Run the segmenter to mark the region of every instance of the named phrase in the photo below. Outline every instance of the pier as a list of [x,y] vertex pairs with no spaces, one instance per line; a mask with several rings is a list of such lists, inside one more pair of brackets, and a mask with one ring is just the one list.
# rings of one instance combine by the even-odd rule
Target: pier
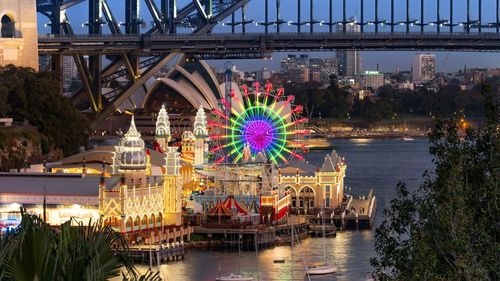
[[342,214],[342,228],[346,230],[357,230],[372,229],[374,221],[376,212],[376,197],[371,193],[367,197],[363,196],[358,198],[350,197],[345,210]]
[[302,239],[308,236],[309,223],[305,222],[295,224],[288,224],[277,226],[264,226],[249,228],[229,228],[227,225],[225,226],[214,227],[213,225],[199,226],[195,227],[195,233],[204,235],[209,242],[208,247],[210,248],[213,240],[221,240],[224,247],[238,245],[238,244],[244,249],[252,250],[256,247],[260,248],[269,247],[278,244],[286,243],[291,243],[291,236],[292,226],[294,229],[294,234],[298,239]]
[[164,245],[146,245],[136,246],[129,248],[129,257],[133,260],[145,264],[149,262],[150,266],[156,264],[158,265],[165,262],[174,261],[184,259],[185,255],[185,248],[183,242],[179,243],[171,243]]

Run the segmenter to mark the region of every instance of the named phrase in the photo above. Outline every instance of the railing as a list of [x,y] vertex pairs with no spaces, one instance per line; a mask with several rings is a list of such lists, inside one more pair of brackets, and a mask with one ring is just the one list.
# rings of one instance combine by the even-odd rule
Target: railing
[[140,35],[126,34],[76,34],[72,35],[62,34],[45,34],[39,35],[39,39],[43,40],[61,38],[70,38],[74,40],[96,38],[111,38],[116,39],[118,38],[136,40],[140,38],[149,38],[154,39],[171,38],[191,40],[208,38],[213,39],[224,39],[253,38],[257,37],[264,38],[278,38],[291,37],[301,39],[305,39],[318,37],[341,38],[364,38],[362,39],[373,38],[375,39],[388,37],[393,38],[407,38],[413,36],[424,38],[468,38],[472,37],[487,38],[498,38],[500,35],[495,32],[443,32],[429,32],[411,31],[409,32],[366,32],[362,33],[358,32],[325,32],[303,33],[292,32],[270,33],[265,34],[261,33],[215,33],[195,35],[185,34],[144,34]]

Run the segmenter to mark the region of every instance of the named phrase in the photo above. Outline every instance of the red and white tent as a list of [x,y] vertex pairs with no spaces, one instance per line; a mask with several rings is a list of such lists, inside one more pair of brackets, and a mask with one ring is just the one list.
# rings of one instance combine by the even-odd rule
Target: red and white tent
[[245,207],[236,200],[235,200],[233,196],[230,196],[226,198],[222,204],[224,207],[232,211],[236,211],[238,214],[239,215],[249,215],[250,213]]

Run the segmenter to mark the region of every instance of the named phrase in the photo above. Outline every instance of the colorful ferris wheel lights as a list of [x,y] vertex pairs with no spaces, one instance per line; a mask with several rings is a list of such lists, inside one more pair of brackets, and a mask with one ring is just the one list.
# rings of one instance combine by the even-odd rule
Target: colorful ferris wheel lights
[[289,148],[296,137],[300,135],[297,127],[308,119],[302,118],[296,118],[296,114],[302,112],[302,106],[292,106],[293,96],[285,97],[283,88],[274,91],[271,83],[267,83],[262,88],[259,83],[255,83],[253,89],[249,89],[245,84],[241,88],[241,95],[231,91],[231,102],[225,99],[221,99],[221,103],[226,109],[230,109],[229,116],[219,110],[214,110],[214,114],[225,120],[221,122],[212,122],[208,124],[226,132],[222,134],[215,134],[211,139],[220,141],[219,145],[210,151],[215,152],[223,152],[225,154],[216,159],[216,163],[231,162],[235,163],[239,161],[250,157],[254,158],[260,153],[264,154],[269,161],[276,162],[287,162],[290,157],[302,159],[302,157]]

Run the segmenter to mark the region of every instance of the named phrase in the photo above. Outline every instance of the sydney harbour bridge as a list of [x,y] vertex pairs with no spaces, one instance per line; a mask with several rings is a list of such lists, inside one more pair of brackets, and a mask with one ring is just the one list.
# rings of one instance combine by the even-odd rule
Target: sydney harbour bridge
[[[434,50],[457,51],[500,51],[500,0],[283,0],[63,0],[37,0],[37,12],[47,17],[50,34],[39,36],[39,53],[51,55],[53,70],[62,74],[63,56],[72,56],[75,61],[83,87],[73,96],[74,100],[86,100],[97,117],[94,124],[98,123],[117,110],[137,92],[148,92],[147,84],[161,68],[173,60],[180,53],[190,60],[219,59],[246,59],[269,58],[273,52],[288,51],[324,51],[344,49],[367,50]],[[87,32],[76,32],[68,15],[70,10],[77,10],[84,6],[89,15],[82,24]],[[114,79],[127,79],[126,85],[110,91],[102,91]],[[248,6],[257,1],[263,2],[257,11],[249,12]],[[355,15],[349,12],[355,7]],[[114,14],[124,15],[118,19]],[[147,8],[140,10],[142,4]]]

